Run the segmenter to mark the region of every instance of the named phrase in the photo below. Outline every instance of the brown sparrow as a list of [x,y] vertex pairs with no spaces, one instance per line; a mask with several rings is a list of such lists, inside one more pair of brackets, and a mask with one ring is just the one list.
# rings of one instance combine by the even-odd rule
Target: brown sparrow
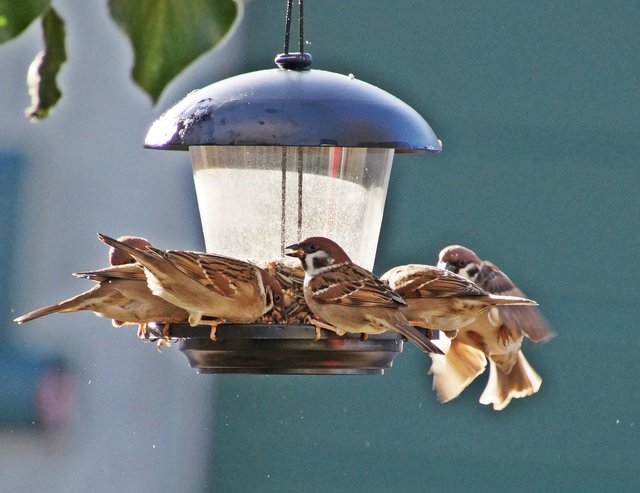
[[79,277],[84,277],[98,282],[92,289],[56,304],[38,309],[14,319],[17,323],[21,324],[52,313],[63,312],[93,311],[96,315],[111,319],[114,326],[118,326],[134,324],[139,326],[138,335],[143,335],[147,323],[154,322],[165,324],[184,321],[189,317],[186,311],[155,296],[148,289],[144,272],[138,264],[124,264],[110,267],[96,271],[74,274]]
[[471,323],[490,307],[497,305],[536,305],[535,301],[520,297],[493,295],[462,276],[434,266],[418,264],[410,264],[390,269],[380,278],[402,297],[408,306],[401,309],[406,318],[414,325],[438,329],[452,335],[463,327]]
[[[426,336],[409,324],[399,309],[406,305],[401,297],[372,273],[353,263],[341,247],[331,240],[323,237],[311,237],[287,247],[285,254],[300,259],[305,273],[303,290],[306,303],[312,312],[327,324],[320,323],[319,326],[332,330],[340,335],[346,332],[353,333],[378,334],[390,331],[398,332],[414,343],[424,352],[442,354],[441,350],[430,341]],[[318,321],[311,321],[315,326]]]
[[[492,404],[495,410],[504,409],[512,399],[531,395],[539,390],[542,380],[529,364],[521,351],[523,335],[534,341],[545,341],[553,335],[548,325],[534,306],[499,306],[491,309],[470,324],[462,328],[456,338],[451,341],[451,347],[445,356],[434,360],[431,371],[434,375],[434,387],[440,400],[445,402],[454,398],[479,374],[484,370],[484,356],[489,358],[490,368],[488,384],[480,398],[482,404]],[[481,261],[475,253],[469,249],[458,245],[451,245],[440,252],[438,266],[458,273],[488,291],[500,295],[525,296],[508,277],[491,262]]]
[[[199,252],[172,250],[162,250],[149,246],[142,248],[133,247],[98,233],[99,239],[108,245],[129,255],[143,266],[148,286],[152,293],[175,305],[185,309],[189,314],[188,320],[191,325],[205,324],[211,326],[211,339],[215,340],[216,326],[225,321],[235,323],[251,323],[282,301],[282,290],[278,281],[264,270],[250,263],[221,255]],[[217,320],[202,320],[203,316],[213,317]]]

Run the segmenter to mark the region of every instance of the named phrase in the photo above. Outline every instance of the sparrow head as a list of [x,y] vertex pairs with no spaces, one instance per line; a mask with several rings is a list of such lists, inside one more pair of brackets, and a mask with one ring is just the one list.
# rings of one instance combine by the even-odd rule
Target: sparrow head
[[458,245],[451,245],[446,247],[441,251],[439,256],[438,267],[455,273],[463,276],[474,282],[480,271],[482,262],[478,256],[471,250],[465,247]]
[[[111,246],[109,252],[109,261],[112,266],[129,264],[137,261],[128,254]],[[143,250],[151,244],[145,239],[140,237],[130,236],[121,236],[117,240],[127,245]]]
[[282,288],[277,279],[262,269],[259,270],[262,277],[263,284],[265,291],[267,306],[274,307],[272,306],[284,307],[284,296]]
[[351,261],[349,257],[339,245],[330,239],[323,237],[310,237],[298,243],[288,246],[285,253],[288,256],[295,257],[300,259],[305,272],[312,274],[332,264],[350,263]]

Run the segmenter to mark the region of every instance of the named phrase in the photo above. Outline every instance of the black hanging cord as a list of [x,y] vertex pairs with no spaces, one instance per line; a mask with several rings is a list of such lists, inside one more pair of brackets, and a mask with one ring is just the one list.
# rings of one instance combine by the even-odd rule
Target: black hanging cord
[[299,51],[300,53],[304,53],[304,24],[303,19],[304,21],[303,4],[303,0],[299,0]]
[[292,14],[293,4],[293,0],[288,0],[287,3],[285,23],[285,27],[284,50],[284,55],[288,55],[289,53],[290,32],[291,28]]
[[302,236],[303,216],[303,147],[296,147],[297,151],[297,162],[298,184],[298,197],[297,236],[299,240]]
[[299,42],[299,51],[295,53],[290,53],[289,51],[293,5],[293,0],[287,0],[285,21],[284,53],[277,55],[274,62],[282,69],[297,70],[302,70],[309,67],[312,62],[312,58],[310,54],[304,52],[304,17],[303,0],[298,0]]
[[[293,0],[287,0],[285,22],[284,49],[284,53],[278,55],[275,59],[276,64],[282,69],[299,71],[308,68],[312,62],[312,58],[310,54],[304,52],[304,19],[303,0],[298,0],[299,24],[299,52],[293,53],[289,52],[293,11]],[[286,194],[287,182],[287,147],[282,147],[281,166],[281,171],[282,175],[281,182],[281,254],[284,255],[284,251],[286,235],[286,206],[287,198]],[[298,182],[297,225],[297,239],[300,239],[302,233],[303,205],[303,157],[302,148],[298,146],[296,158],[296,169],[298,176]]]
[[284,253],[286,244],[286,189],[287,185],[286,181],[287,165],[287,146],[282,146],[281,163],[281,228],[280,251],[282,257],[284,257]]

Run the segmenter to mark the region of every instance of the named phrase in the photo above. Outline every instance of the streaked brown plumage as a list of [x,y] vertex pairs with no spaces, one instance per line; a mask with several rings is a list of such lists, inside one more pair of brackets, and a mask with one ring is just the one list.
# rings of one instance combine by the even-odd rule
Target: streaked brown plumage
[[442,353],[427,337],[410,325],[399,309],[406,304],[400,296],[370,272],[353,263],[341,247],[331,240],[323,237],[311,237],[287,247],[287,255],[299,258],[305,271],[304,291],[305,299],[311,311],[323,321],[329,324],[328,328],[340,334],[345,332],[354,333],[377,334],[389,331],[398,332],[413,342],[424,352]]
[[[262,269],[250,263],[221,255],[199,252],[172,250],[162,250],[148,246],[144,249],[129,246],[102,234],[97,234],[101,241],[131,256],[143,266],[148,286],[153,294],[186,310],[189,314],[189,324],[194,325],[204,323],[212,326],[211,338],[215,340],[215,328],[221,322],[251,323],[273,307],[274,303],[280,303],[282,298],[282,290],[277,280]],[[203,316],[213,317],[217,320],[202,320]]]
[[453,333],[472,322],[490,307],[497,305],[536,305],[534,301],[519,297],[493,295],[462,276],[434,266],[419,264],[409,264],[390,269],[380,278],[402,297],[408,306],[402,308],[403,313],[413,324]]

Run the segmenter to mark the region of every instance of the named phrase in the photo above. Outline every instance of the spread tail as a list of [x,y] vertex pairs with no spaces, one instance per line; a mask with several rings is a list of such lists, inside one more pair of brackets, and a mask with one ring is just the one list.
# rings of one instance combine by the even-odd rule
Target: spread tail
[[433,375],[433,389],[436,393],[439,401],[444,403],[456,398],[473,380],[485,370],[486,364],[486,358],[483,352],[471,346],[453,339],[449,349],[444,356],[435,355],[431,355],[432,363],[429,373]]
[[502,410],[509,404],[512,398],[520,398],[530,396],[538,391],[542,383],[542,379],[529,364],[521,350],[519,352],[518,357],[513,367],[509,373],[503,372],[491,359],[489,378],[485,389],[480,398],[480,403],[486,405],[493,404],[494,410]]

